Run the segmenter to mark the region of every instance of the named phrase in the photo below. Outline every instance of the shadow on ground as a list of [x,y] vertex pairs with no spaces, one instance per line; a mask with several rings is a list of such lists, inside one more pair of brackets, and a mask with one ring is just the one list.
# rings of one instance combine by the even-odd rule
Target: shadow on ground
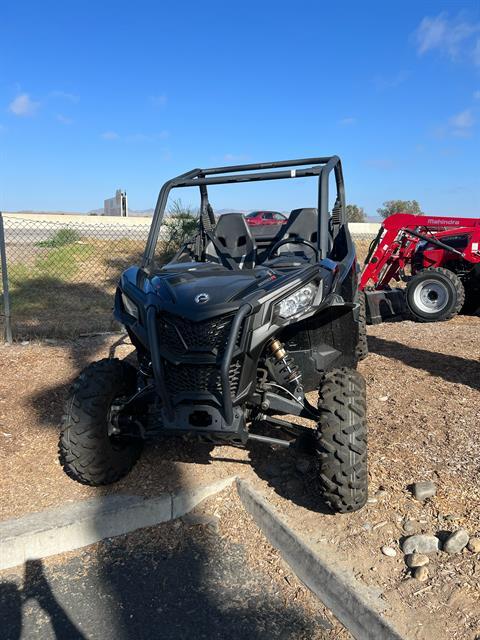
[[463,384],[476,390],[480,390],[480,362],[460,357],[408,346],[402,343],[369,335],[368,340],[370,352],[403,362],[409,366],[426,371],[434,376],[438,376],[449,382]]

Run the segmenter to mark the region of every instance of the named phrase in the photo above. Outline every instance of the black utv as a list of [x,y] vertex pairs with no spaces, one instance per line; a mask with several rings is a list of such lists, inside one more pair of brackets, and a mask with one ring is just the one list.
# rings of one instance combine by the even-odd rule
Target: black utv
[[[309,445],[316,460],[316,487],[323,501],[337,512],[359,510],[367,501],[367,437],[365,384],[355,365],[366,353],[365,317],[358,281],[357,259],[346,221],[344,186],[340,159],[336,156],[193,170],[167,182],[160,191],[142,263],[123,272],[115,297],[115,316],[125,327],[136,350],[136,366],[117,359],[105,359],[87,366],[74,384],[69,396],[60,441],[60,460],[66,472],[77,481],[94,486],[113,483],[127,474],[140,456],[143,440],[166,436],[187,436],[218,444],[246,445],[250,440],[278,446]],[[208,198],[208,186],[254,181],[290,179],[310,177],[318,179],[318,207],[293,209],[287,222],[270,233],[264,227],[255,240],[242,214],[229,212],[216,219]],[[171,188],[199,187],[200,210],[197,234],[185,243],[171,261],[160,267],[156,254],[157,243],[168,198]],[[305,393],[318,390],[318,406],[309,403]],[[288,416],[299,416],[312,425],[293,424]]]

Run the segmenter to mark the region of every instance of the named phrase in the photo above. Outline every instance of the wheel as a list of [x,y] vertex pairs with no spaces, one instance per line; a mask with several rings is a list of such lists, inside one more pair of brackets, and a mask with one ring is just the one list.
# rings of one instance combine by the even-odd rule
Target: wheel
[[366,388],[364,378],[355,370],[343,368],[326,373],[320,383],[318,407],[321,414],[316,434],[316,450],[319,464],[317,478],[322,497],[334,511],[344,513],[358,510],[367,502],[368,493],[367,456]]
[[61,431],[59,446],[59,458],[65,472],[73,479],[83,484],[98,486],[113,483],[125,476],[132,468],[140,456],[143,444],[141,440],[108,435],[108,422],[111,405],[115,399],[135,393],[136,371],[132,365],[117,359],[103,359],[88,366],[80,375],[70,389]]
[[463,285],[459,277],[448,269],[438,268],[425,269],[413,276],[406,287],[406,298],[407,308],[414,320],[421,322],[443,321],[451,318],[458,314],[465,302],[465,293]]
[[368,355],[367,323],[366,322],[366,297],[364,291],[359,291],[359,322],[358,320],[359,328],[359,332],[358,341],[355,352],[356,357],[358,361],[364,360]]

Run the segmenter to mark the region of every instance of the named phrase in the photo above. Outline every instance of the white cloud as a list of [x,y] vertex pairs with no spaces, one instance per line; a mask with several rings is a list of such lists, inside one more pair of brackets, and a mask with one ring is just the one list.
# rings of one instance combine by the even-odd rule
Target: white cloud
[[73,120],[70,118],[61,114],[57,114],[56,117],[57,121],[65,125],[69,125],[73,123]]
[[343,126],[349,126],[353,125],[357,123],[357,119],[354,117],[346,117],[339,120],[339,124]]
[[[460,12],[456,17],[449,18],[447,13],[443,12],[434,17],[427,16],[423,18],[414,35],[418,53],[422,55],[430,51],[437,50],[453,60],[463,55],[472,56],[475,63],[480,65],[480,45],[472,43],[473,36],[480,31],[480,23],[469,20],[464,12]],[[476,63],[477,47],[479,61]]]
[[473,126],[475,123],[475,119],[473,113],[471,109],[466,109],[451,117],[449,123],[451,127],[451,131],[454,136],[459,137],[469,137],[471,134]]
[[27,93],[24,93],[17,96],[9,105],[9,109],[14,115],[22,117],[33,116],[36,112],[41,103],[33,101]]
[[114,140],[118,140],[120,138],[119,134],[114,131],[107,131],[103,133],[102,132],[101,137],[102,139],[110,141]]
[[116,140],[121,140],[128,143],[132,143],[153,142],[165,139],[169,136],[169,132],[167,130],[163,130],[158,133],[154,134],[150,134],[138,133],[125,135],[121,135],[114,131],[107,131],[101,134],[102,139],[111,141]]
[[77,103],[80,99],[78,95],[63,91],[59,90],[55,90],[55,91],[50,92],[50,96],[54,98],[64,99],[73,103]]
[[472,127],[475,121],[473,116],[472,109],[467,109],[457,114],[450,119],[450,123],[456,128],[468,128]]
[[166,105],[167,101],[167,96],[164,94],[160,94],[162,95],[153,96],[152,95],[150,99],[153,106],[157,107],[161,107]]

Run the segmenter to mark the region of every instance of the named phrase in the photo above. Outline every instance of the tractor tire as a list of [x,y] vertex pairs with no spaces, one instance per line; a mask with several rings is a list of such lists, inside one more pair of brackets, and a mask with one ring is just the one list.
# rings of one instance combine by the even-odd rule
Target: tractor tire
[[366,312],[366,297],[364,291],[359,291],[359,318],[358,322],[359,326],[359,335],[355,353],[357,361],[362,361],[367,357],[369,352],[368,347]]
[[367,450],[366,393],[366,386],[363,377],[355,370],[343,368],[333,370],[325,374],[320,384],[318,407],[321,414],[315,436],[318,467],[316,482],[322,498],[334,512],[343,513],[357,511],[365,505],[368,495]]
[[461,280],[456,274],[445,268],[436,267],[423,270],[412,277],[406,288],[406,303],[410,318],[418,322],[432,322],[449,320],[459,313],[465,303],[465,291]]
[[73,479],[80,483],[92,486],[99,486],[114,483],[126,475],[132,468],[140,456],[143,445],[142,440],[122,438],[108,435],[108,417],[111,405],[116,398],[132,395],[135,391],[136,371],[134,367],[126,362],[115,359],[103,359],[86,367],[71,387],[66,404],[59,444],[59,459],[64,471]]

